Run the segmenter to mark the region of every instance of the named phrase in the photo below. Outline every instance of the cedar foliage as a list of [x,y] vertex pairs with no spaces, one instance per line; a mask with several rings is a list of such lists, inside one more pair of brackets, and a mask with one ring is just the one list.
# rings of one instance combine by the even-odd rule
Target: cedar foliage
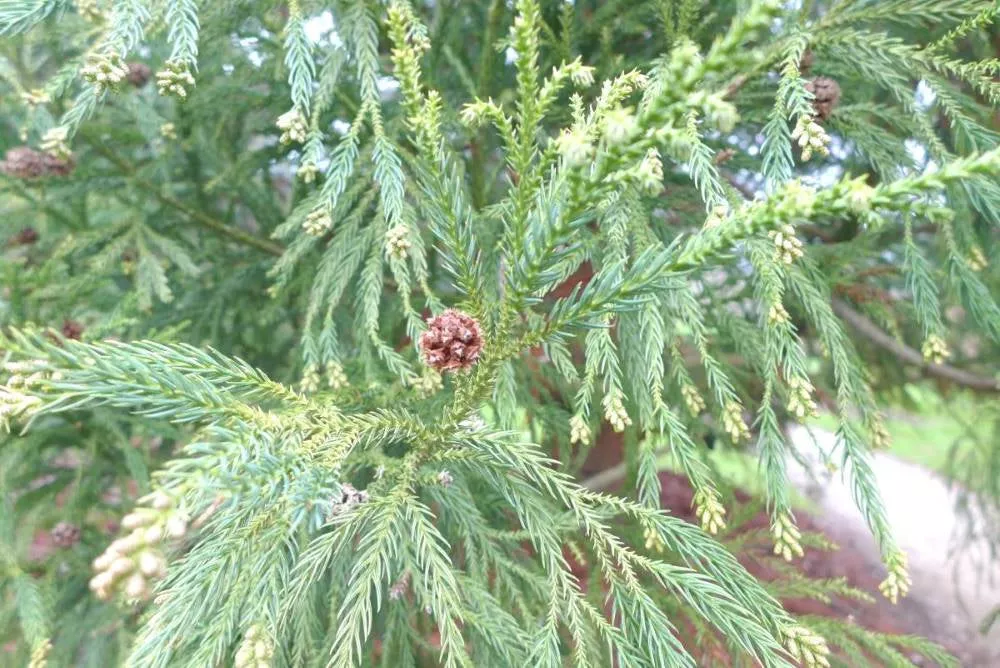
[[[238,666],[694,666],[721,655],[767,666],[905,664],[917,653],[946,665],[951,659],[920,638],[884,636],[834,619],[794,619],[777,601],[784,596],[867,598],[842,582],[806,580],[793,567],[804,545],[824,543],[796,530],[785,466],[790,450],[781,426],[826,405],[839,415],[838,448],[822,455],[842,468],[887,567],[884,596],[904,596],[910,580],[872,477],[871,449],[886,446],[881,393],[914,366],[947,383],[995,392],[998,382],[983,373],[1000,332],[992,244],[1000,218],[1000,152],[992,126],[1000,66],[989,50],[996,3],[973,0],[725,0],[476,0],[290,0],[4,0],[0,2],[2,143],[11,150],[0,171],[4,232],[0,416],[10,431],[0,446],[0,620],[14,659],[33,665]],[[758,456],[772,530],[762,536],[738,531],[742,518],[697,443],[706,423]],[[482,348],[439,375],[417,348],[428,319],[449,307],[477,319]],[[582,486],[579,472],[597,433],[623,432],[629,484],[613,495]],[[690,480],[700,528],[659,508],[658,458],[666,451]],[[950,343],[966,333],[941,315],[956,302],[982,337],[980,356],[949,366]],[[768,541],[782,579],[761,584],[733,556]],[[27,552],[35,531],[60,524],[59,550],[38,561]],[[872,357],[867,327],[882,335],[894,354]]]

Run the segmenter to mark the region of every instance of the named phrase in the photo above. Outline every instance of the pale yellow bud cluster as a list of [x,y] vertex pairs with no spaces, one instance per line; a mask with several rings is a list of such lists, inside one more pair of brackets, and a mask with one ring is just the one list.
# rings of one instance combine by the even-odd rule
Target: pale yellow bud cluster
[[619,432],[624,431],[626,427],[633,423],[627,412],[623,403],[622,396],[619,391],[613,391],[604,396],[602,403],[604,410],[604,417],[611,425],[614,431]]
[[824,156],[829,154],[828,146],[830,142],[830,138],[823,127],[810,116],[804,114],[799,116],[796,126],[793,131],[791,136],[797,143],[801,149],[801,158],[803,162],[808,161],[812,156],[814,152]]
[[878,449],[888,449],[891,445],[891,436],[880,416],[877,416],[872,419],[870,426],[871,439],[873,448]]
[[270,668],[274,652],[274,645],[260,625],[254,625],[248,628],[234,658],[234,668]]
[[78,14],[86,20],[96,23],[104,20],[104,13],[100,5],[99,0],[75,0],[75,6]]
[[325,207],[320,207],[311,211],[305,218],[302,226],[304,231],[311,236],[316,237],[322,236],[332,228],[333,222],[331,217]]
[[594,147],[584,132],[576,130],[564,130],[555,141],[556,148],[567,167],[582,167],[591,161],[594,151]]
[[485,101],[478,100],[464,105],[460,113],[460,119],[463,124],[471,128],[478,127],[487,119],[494,108],[495,108],[491,100]]
[[42,402],[38,397],[23,393],[14,387],[13,383],[19,383],[22,379],[15,375],[9,380],[7,385],[0,387],[0,431],[8,431],[10,422],[14,419],[30,416],[31,412],[39,407]]
[[176,140],[177,136],[176,127],[174,123],[170,122],[164,122],[161,126],[159,131],[162,138],[168,140]]
[[724,431],[728,434],[733,443],[737,443],[744,440],[748,440],[750,436],[749,429],[743,419],[743,406],[737,401],[729,401],[723,409],[722,419]]
[[459,423],[460,426],[468,431],[473,432],[480,431],[486,428],[486,422],[479,413],[473,413]]
[[339,363],[331,361],[326,364],[325,369],[325,373],[328,386],[335,391],[341,390],[349,386],[349,380],[341,365]]
[[665,545],[660,536],[659,532],[652,527],[648,527],[644,529],[645,549],[654,551],[661,554],[665,549]]
[[591,441],[591,432],[586,420],[582,415],[576,414],[570,418],[569,424],[570,428],[570,436],[571,444],[579,443],[583,445],[588,445]]
[[828,668],[830,664],[828,659],[830,652],[825,639],[820,635],[803,626],[794,626],[782,629],[782,634],[785,647],[793,657],[797,661],[808,668]]
[[922,354],[924,359],[928,362],[939,365],[944,363],[951,355],[950,351],[947,344],[941,336],[933,334],[926,338],[922,346]]
[[693,416],[698,416],[706,407],[705,401],[695,386],[691,384],[685,383],[681,385],[681,391],[682,397],[689,412]]
[[319,390],[321,382],[319,371],[315,365],[311,364],[305,367],[302,378],[300,382],[300,390],[305,393],[314,393]]
[[115,52],[100,54],[92,54],[88,59],[87,63],[80,71],[82,78],[86,81],[102,89],[109,89],[117,86],[129,76],[129,70],[119,54]]
[[564,71],[568,74],[573,84],[579,87],[588,87],[593,85],[595,68],[591,66],[583,65],[579,57],[573,61],[563,66]]
[[908,570],[908,559],[905,553],[896,551],[886,561],[888,576],[879,586],[880,592],[894,604],[898,603],[899,598],[907,596],[912,582]]
[[817,405],[813,398],[814,387],[807,377],[793,376],[788,379],[787,384],[789,391],[787,410],[798,419],[802,419],[808,416],[817,416]]
[[32,108],[44,105],[50,102],[50,96],[42,89],[33,89],[29,91],[25,91],[20,94],[21,101],[28,107]]
[[636,176],[639,186],[646,192],[651,195],[659,193],[663,186],[663,165],[659,152],[654,148],[650,148],[636,170]]
[[693,498],[693,506],[703,529],[710,534],[714,535],[726,526],[725,519],[726,511],[714,489],[702,487],[696,491]]
[[147,600],[151,594],[151,583],[165,575],[167,563],[163,550],[164,541],[181,539],[187,534],[188,522],[187,517],[177,509],[175,501],[163,492],[156,492],[148,498],[149,507],[140,507],[122,518],[122,527],[131,532],[125,536],[117,539],[92,563],[96,574],[89,583],[90,589],[102,600],[109,600],[116,590],[121,590],[127,600]]
[[0,431],[6,431],[9,427],[10,422],[15,419],[28,417],[42,405],[42,400],[37,396],[27,392],[47,379],[57,380],[62,376],[58,372],[50,373],[44,369],[43,363],[39,361],[31,361],[19,362],[14,361],[4,365],[2,369],[10,374],[6,382],[0,385]]
[[443,379],[440,373],[433,369],[425,367],[424,372],[412,382],[412,385],[422,396],[427,397],[434,395],[443,388]]
[[166,96],[172,95],[182,99],[186,99],[189,89],[195,85],[195,80],[187,64],[178,60],[169,60],[164,64],[164,68],[155,74],[159,94]]
[[296,107],[279,116],[276,122],[277,128],[282,131],[279,141],[281,144],[298,143],[302,143],[306,141],[308,130],[307,122],[300,110]]
[[730,212],[730,208],[726,205],[720,204],[713,207],[711,211],[706,218],[704,225],[705,229],[710,229],[720,226]]
[[47,660],[52,648],[51,641],[47,639],[33,647],[28,664],[28,668],[45,668],[48,664]]
[[299,166],[296,173],[298,178],[302,180],[304,183],[309,184],[313,183],[316,179],[320,169],[313,162],[306,162]]
[[779,301],[770,306],[767,317],[768,322],[771,326],[784,324],[789,321],[790,317],[782,302]]
[[611,110],[604,115],[603,122],[603,132],[605,140],[609,145],[620,145],[625,143],[636,133],[638,126],[636,118],[630,109],[620,107]]
[[57,377],[59,373],[50,375],[47,371],[47,365],[45,361],[40,359],[35,360],[15,361],[6,362],[2,367],[5,372],[11,374],[7,383],[8,387],[32,386],[49,377]]
[[817,199],[817,191],[813,188],[796,179],[785,183],[782,189],[782,195],[777,205],[777,211],[786,217],[792,217],[803,218],[811,215],[815,207]]
[[711,94],[706,96],[702,104],[707,114],[709,123],[724,133],[732,132],[739,120],[739,115],[735,106],[724,99],[721,95],[715,94]]
[[390,257],[398,259],[405,259],[411,246],[409,238],[409,228],[405,225],[400,224],[389,229],[385,234],[385,241],[386,251]]
[[795,557],[802,557],[804,552],[800,542],[801,534],[790,514],[782,512],[773,522],[770,529],[774,544],[773,553],[781,557],[786,561],[790,561]]
[[969,266],[973,271],[980,272],[986,269],[988,265],[987,259],[982,249],[978,246],[974,246],[970,251],[968,262]]
[[71,152],[68,144],[69,130],[66,126],[58,126],[50,129],[45,132],[42,137],[41,146],[42,151],[54,157],[62,159],[70,158]]
[[875,194],[875,188],[859,181],[850,182],[846,198],[847,203],[850,209],[858,213],[866,212],[870,207]]
[[795,230],[791,225],[785,224],[780,229],[771,231],[767,234],[773,241],[776,251],[776,257],[785,264],[790,265],[797,259],[803,256],[802,243],[795,235]]

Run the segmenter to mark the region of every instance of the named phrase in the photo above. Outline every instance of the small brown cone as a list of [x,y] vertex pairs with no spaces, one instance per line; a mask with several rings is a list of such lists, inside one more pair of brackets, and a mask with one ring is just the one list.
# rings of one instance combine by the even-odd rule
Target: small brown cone
[[479,323],[469,315],[453,309],[449,309],[428,321],[428,329],[420,336],[420,349],[426,364],[435,370],[444,371],[469,368],[477,361],[483,346],[482,332]]
[[18,233],[12,237],[9,243],[13,246],[25,246],[35,244],[39,238],[39,233],[32,227],[25,227]]
[[72,160],[59,158],[33,149],[26,146],[20,146],[8,150],[0,164],[0,172],[22,180],[31,180],[53,175],[64,176],[69,174],[73,168]]
[[809,74],[814,63],[815,58],[814,53],[810,50],[806,50],[803,54],[799,64],[800,73],[805,76]]
[[127,65],[128,69],[128,73],[126,77],[129,83],[136,88],[141,88],[147,83],[152,75],[152,71],[150,67],[143,63],[139,62],[132,62]]
[[806,84],[804,88],[814,95],[813,105],[816,115],[821,120],[827,120],[840,100],[841,94],[841,90],[839,85],[834,79],[820,76],[815,78]]
[[80,541],[81,531],[79,527],[68,522],[60,522],[49,532],[54,544],[61,548],[66,549],[74,547]]
[[81,337],[85,327],[80,323],[74,320],[67,319],[62,323],[61,332],[65,338],[70,339],[79,340]]

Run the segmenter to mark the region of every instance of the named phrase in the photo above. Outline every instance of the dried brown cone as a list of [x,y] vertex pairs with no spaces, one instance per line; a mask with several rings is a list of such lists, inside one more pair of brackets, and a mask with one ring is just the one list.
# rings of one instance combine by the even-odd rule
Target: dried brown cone
[[419,343],[422,355],[427,365],[435,370],[444,371],[469,368],[477,361],[483,347],[483,340],[480,325],[472,316],[453,309],[448,309],[439,315],[428,320],[428,329],[421,335]]
[[799,70],[802,75],[808,75],[814,63],[814,53],[810,50],[806,50],[803,54],[799,64]]
[[9,245],[14,246],[23,246],[32,245],[38,241],[39,237],[39,233],[32,227],[25,227],[10,239]]
[[67,549],[74,547],[79,542],[81,535],[81,531],[79,527],[68,522],[60,522],[50,530],[50,535],[54,544],[60,548]]
[[69,174],[73,168],[73,164],[71,160],[59,158],[33,149],[24,145],[7,150],[4,160],[0,161],[0,172],[22,180],[31,180],[53,175],[64,176]]
[[70,339],[77,340],[81,339],[82,334],[84,330],[84,326],[80,323],[74,320],[67,319],[63,323],[61,329],[62,334],[65,338]]
[[140,88],[144,86],[152,76],[152,71],[150,67],[143,63],[139,62],[133,62],[127,64],[128,72],[126,78],[130,84],[136,88]]
[[840,100],[841,94],[841,90],[839,85],[833,78],[822,77],[817,77],[806,83],[805,88],[814,95],[813,105],[816,116],[821,120],[827,120]]
[[724,148],[717,152],[714,158],[714,164],[721,165],[731,160],[736,154],[736,150],[731,148]]

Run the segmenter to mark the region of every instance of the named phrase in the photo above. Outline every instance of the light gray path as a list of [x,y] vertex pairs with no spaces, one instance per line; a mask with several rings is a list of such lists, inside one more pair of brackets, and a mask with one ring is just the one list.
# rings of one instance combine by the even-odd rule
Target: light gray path
[[[995,624],[989,635],[981,636],[977,630],[980,622],[1000,601],[1000,555],[994,555],[982,513],[974,510],[961,512],[956,509],[957,492],[941,477],[921,467],[898,460],[889,453],[875,453],[872,464],[889,518],[899,545],[908,553],[913,584],[907,607],[925,617],[933,634],[957,634],[970,651],[962,665],[973,666],[1000,666],[1000,623]],[[816,516],[821,525],[858,533],[861,538],[853,543],[870,545],[873,562],[878,558],[872,541],[863,539],[868,530],[852,499],[846,471],[830,474],[815,455],[817,445],[828,453],[834,449],[835,436],[830,432],[793,425],[789,430],[790,441],[811,462],[807,468],[792,460],[788,469],[792,482],[817,505]]]

